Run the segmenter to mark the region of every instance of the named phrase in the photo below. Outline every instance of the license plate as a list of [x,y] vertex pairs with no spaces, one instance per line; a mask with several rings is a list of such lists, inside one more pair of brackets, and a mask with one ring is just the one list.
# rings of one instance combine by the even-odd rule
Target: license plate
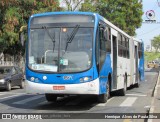
[[65,90],[65,86],[53,86],[53,90]]

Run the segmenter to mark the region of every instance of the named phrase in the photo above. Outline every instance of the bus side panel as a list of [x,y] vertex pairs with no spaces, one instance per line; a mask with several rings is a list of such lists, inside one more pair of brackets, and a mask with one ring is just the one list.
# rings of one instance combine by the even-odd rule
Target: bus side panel
[[130,75],[131,73],[130,85],[136,84],[135,83],[135,58],[134,60],[135,56],[135,52],[134,47],[135,49],[134,44],[134,40],[132,39],[131,38],[129,44],[130,42]]
[[141,58],[139,63],[139,67],[140,77],[140,81],[143,81],[144,79],[144,60],[145,59]]
[[140,81],[144,81],[144,44],[142,42],[142,55],[139,61],[139,66],[138,69],[139,67],[140,77]]
[[110,54],[106,54],[106,58],[104,63],[100,71],[99,77],[100,81],[100,87],[99,85],[100,89],[100,94],[102,94],[106,93],[107,89],[106,91],[106,87],[108,80],[109,73],[112,73],[111,62],[111,58]]

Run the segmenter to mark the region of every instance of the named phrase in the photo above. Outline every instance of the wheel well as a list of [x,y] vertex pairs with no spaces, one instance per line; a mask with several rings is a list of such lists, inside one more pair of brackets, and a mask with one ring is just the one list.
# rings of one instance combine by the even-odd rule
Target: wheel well
[[108,78],[108,79],[110,90],[111,92],[111,84],[112,80],[111,73],[109,73]]
[[108,77],[108,81],[111,82],[111,74],[109,73]]

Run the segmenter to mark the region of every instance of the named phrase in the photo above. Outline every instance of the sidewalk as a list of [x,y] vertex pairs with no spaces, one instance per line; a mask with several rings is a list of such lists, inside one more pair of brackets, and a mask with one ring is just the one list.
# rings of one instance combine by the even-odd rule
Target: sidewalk
[[[160,118],[160,71],[159,74],[156,86],[155,85],[155,89],[152,101],[150,111],[150,115],[153,115],[155,113],[159,113],[158,117],[159,115],[159,118]],[[160,119],[151,119],[149,119],[148,122],[160,122]]]

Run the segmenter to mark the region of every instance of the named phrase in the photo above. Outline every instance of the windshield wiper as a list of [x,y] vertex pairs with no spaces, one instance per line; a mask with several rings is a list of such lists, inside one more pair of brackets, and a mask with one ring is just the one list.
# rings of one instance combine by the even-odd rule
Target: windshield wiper
[[56,40],[55,42],[55,31],[52,38],[51,34],[49,32],[48,28],[46,26],[42,26],[42,29],[45,29],[48,35],[52,41],[53,43],[53,51],[54,53],[55,44]]
[[71,37],[68,37],[65,49],[65,53],[68,47],[68,44],[71,43],[75,36],[78,30],[80,25],[76,25],[76,26],[73,30],[70,36]]

